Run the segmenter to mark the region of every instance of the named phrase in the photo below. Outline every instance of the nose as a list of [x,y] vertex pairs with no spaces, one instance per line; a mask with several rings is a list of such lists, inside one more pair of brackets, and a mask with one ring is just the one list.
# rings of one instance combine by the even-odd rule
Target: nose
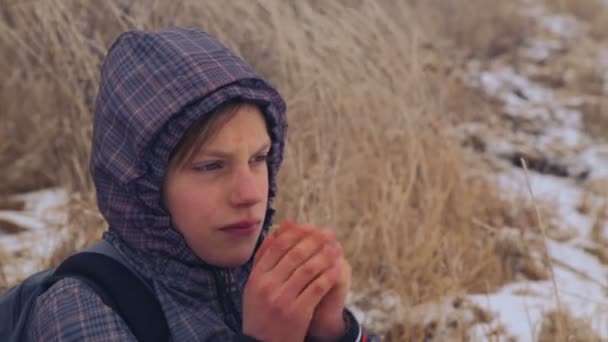
[[267,180],[262,178],[266,175],[257,173],[250,168],[245,168],[238,171],[234,176],[234,180],[230,198],[231,203],[235,206],[240,207],[249,207],[259,203],[264,200],[264,184],[266,184]]

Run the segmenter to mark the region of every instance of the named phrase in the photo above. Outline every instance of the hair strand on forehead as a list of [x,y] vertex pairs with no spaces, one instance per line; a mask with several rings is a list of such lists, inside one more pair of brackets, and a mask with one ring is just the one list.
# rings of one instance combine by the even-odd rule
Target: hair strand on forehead
[[245,101],[232,100],[221,105],[210,113],[203,116],[189,127],[173,150],[169,159],[169,167],[175,166],[181,168],[192,160],[196,154],[202,147],[208,141],[232,118],[243,105],[249,103]]

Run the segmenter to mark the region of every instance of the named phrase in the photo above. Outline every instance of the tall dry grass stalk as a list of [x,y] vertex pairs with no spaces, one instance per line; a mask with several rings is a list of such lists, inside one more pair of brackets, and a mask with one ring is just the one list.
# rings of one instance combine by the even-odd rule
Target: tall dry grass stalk
[[[496,187],[484,179],[468,176],[467,170],[477,166],[464,164],[459,148],[443,136],[444,114],[451,93],[443,88],[448,80],[444,74],[424,71],[427,59],[424,47],[446,37],[464,45],[472,37],[470,49],[484,56],[496,55],[502,49],[493,45],[495,38],[520,40],[519,27],[495,27],[495,20],[504,16],[509,5],[487,4],[492,13],[483,16],[441,1],[416,2],[298,1],[160,1],[136,2],[115,0],[91,3],[67,0],[17,3],[4,0],[0,4],[0,73],[10,76],[0,82],[1,126],[9,138],[2,141],[0,164],[0,192],[15,191],[52,184],[63,184],[78,197],[71,221],[75,230],[89,229],[85,236],[96,237],[103,225],[94,210],[83,216],[81,208],[94,208],[94,193],[87,169],[91,130],[91,114],[101,60],[113,37],[129,28],[151,29],[175,24],[200,26],[219,38],[278,86],[288,100],[290,125],[286,159],[280,176],[279,219],[287,217],[337,228],[353,264],[356,291],[376,286],[396,291],[407,304],[419,303],[452,293],[489,291],[511,279],[514,265],[505,263],[494,236],[473,223],[474,218],[493,227],[519,220],[499,197]],[[85,237],[81,242],[65,245],[50,264],[87,242]],[[399,341],[408,337],[407,329],[400,329]],[[442,30],[424,29],[437,22]],[[458,11],[460,21],[454,21],[452,11]],[[488,37],[483,27],[493,30]]]

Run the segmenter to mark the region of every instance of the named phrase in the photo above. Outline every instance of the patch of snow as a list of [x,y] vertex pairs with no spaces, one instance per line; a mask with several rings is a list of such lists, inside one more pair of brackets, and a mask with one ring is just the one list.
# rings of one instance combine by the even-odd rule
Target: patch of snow
[[493,71],[483,71],[480,76],[481,86],[488,95],[501,99],[505,104],[505,108],[506,112],[515,117],[519,117],[531,120],[535,120],[548,121],[551,117],[551,112],[547,105],[554,102],[554,95],[551,91],[540,86],[531,81],[524,76],[515,73],[511,68],[508,67]]
[[22,228],[26,229],[35,230],[43,230],[48,226],[44,222],[37,218],[29,215],[27,215],[20,211],[4,210],[0,212],[0,219],[11,222]]
[[586,29],[585,25],[578,20],[574,17],[569,15],[540,15],[537,19],[540,24],[546,29],[553,34],[559,37],[571,39],[582,34]]
[[590,179],[607,178],[608,176],[608,145],[597,145],[587,149],[581,156],[580,158],[591,167]]
[[538,145],[541,150],[550,147],[556,146],[572,148],[577,147],[582,145],[586,140],[584,136],[579,130],[575,128],[563,127],[550,127],[545,130],[543,135],[538,139]]
[[[558,302],[574,317],[588,321],[595,332],[608,340],[608,267],[600,263],[598,259],[580,249],[577,244],[587,241],[594,220],[588,215],[581,214],[577,209],[584,191],[574,182],[568,179],[561,178],[529,172],[528,177],[535,199],[541,203],[550,203],[555,207],[557,216],[552,221],[556,225],[575,228],[579,233],[577,238],[565,243],[550,240],[546,241],[547,250],[550,257],[560,262],[552,264],[559,301],[555,295],[555,288],[552,281],[515,283],[505,286],[500,292],[484,296],[470,296],[477,304],[496,313],[498,322],[503,323],[507,329],[509,335],[513,335],[519,341],[535,341],[540,330],[544,313],[557,309]],[[498,177],[501,188],[508,193],[530,197],[524,170],[511,170],[501,173]],[[588,152],[587,156],[598,156]]]
[[[558,282],[557,286],[559,290],[572,295],[576,295],[588,298],[595,302],[601,303],[603,299],[608,306],[608,298],[605,292],[608,288],[608,282],[606,276],[608,276],[608,270],[594,257],[577,248],[559,242],[548,240],[546,244],[549,254],[552,258],[560,260],[560,264],[554,267],[555,277],[563,281]],[[581,289],[580,286],[582,281],[585,286]],[[576,273],[571,271],[576,269]],[[584,292],[577,292],[581,290]]]
[[540,331],[540,324],[545,304],[541,298],[525,296],[519,296],[512,293],[515,283],[504,287],[499,293],[485,296],[477,295],[468,297],[480,306],[489,310],[497,315],[497,321],[505,325],[508,330],[508,334],[514,337],[519,341],[534,341],[537,333]]
[[[579,98],[573,98],[572,101],[567,101],[570,99],[567,99],[557,103],[552,109],[555,119],[562,125],[572,129],[580,129],[582,126],[582,114],[578,110],[568,109],[563,107],[570,105],[574,103],[579,104],[583,101]],[[579,136],[584,133],[579,132]]]
[[516,151],[516,149],[513,143],[505,139],[493,139],[485,142],[486,146],[486,151],[491,154],[498,156],[503,156],[508,155]]
[[534,39],[528,42],[528,46],[524,48],[522,52],[523,56],[535,62],[542,62],[548,59],[552,55],[564,48],[562,43],[558,40]]
[[[545,281],[541,282],[525,282],[509,284],[496,293],[488,295],[477,295],[469,296],[476,304],[491,311],[497,315],[496,321],[505,325],[509,335],[515,337],[517,341],[536,341],[541,328],[543,315],[548,312],[557,309],[557,302],[552,281]],[[608,298],[595,297],[586,295],[587,291],[594,289],[594,285],[576,278],[570,273],[557,269],[555,274],[561,306],[566,308],[573,317],[580,318],[588,321],[595,332],[603,338],[608,338]],[[564,282],[568,287],[563,286]]]
[[[349,292],[347,299],[348,306],[359,322],[373,331],[386,332],[395,324],[402,321],[405,315],[405,306],[398,294],[390,291],[377,291],[369,290],[364,293]],[[371,297],[374,302],[373,308],[369,304],[362,308],[361,301],[369,301]]]
[[[517,73],[511,66],[494,67],[489,70],[469,70],[479,76],[479,85],[486,94],[504,102],[504,111],[527,130],[515,130],[507,137],[494,137],[486,140],[486,152],[498,156],[507,156],[516,151],[540,153],[548,157],[560,156],[558,162],[567,162],[568,171],[573,166],[591,172],[587,180],[598,180],[593,185],[594,194],[589,194],[581,181],[541,174],[534,171],[526,173],[520,169],[512,168],[498,173],[496,179],[505,197],[524,198],[533,203],[527,185],[528,180],[534,196],[540,206],[548,205],[555,209],[555,217],[543,218],[546,227],[558,227],[575,231],[574,237],[564,242],[546,241],[547,252],[553,261],[551,266],[555,279],[556,289],[552,281],[530,282],[516,282],[505,286],[495,294],[469,296],[475,303],[496,313],[497,319],[488,324],[480,324],[472,331],[483,340],[487,333],[503,325],[507,336],[499,337],[497,341],[507,341],[510,334],[518,341],[535,341],[540,330],[544,313],[556,309],[559,302],[573,317],[585,319],[600,337],[608,341],[608,266],[602,264],[599,259],[586,252],[582,247],[590,244],[590,232],[595,220],[592,207],[597,209],[602,202],[603,181],[608,182],[608,145],[588,147],[595,142],[582,129],[582,113],[577,109],[587,101],[579,97],[566,98],[530,80],[525,74],[537,74],[541,71],[538,62],[545,62],[557,53],[567,51],[578,37],[587,30],[588,25],[569,15],[553,15],[537,2],[523,0],[522,11],[536,21],[552,38],[527,38],[525,45],[518,50],[530,62],[519,66]],[[604,93],[608,95],[608,48],[600,51],[598,64],[603,66]],[[584,211],[579,210],[584,197],[588,209]],[[608,223],[604,223],[604,231],[608,230]],[[554,295],[557,290],[559,299]]]
[[68,202],[68,198],[66,190],[62,188],[53,188],[20,195],[16,197],[25,201],[25,206],[24,211],[47,222],[62,223],[66,222],[67,218],[67,212],[65,209]]
[[556,287],[552,281],[532,282],[525,282],[510,284],[497,293],[485,296],[479,295],[469,297],[479,305],[497,314],[497,321],[508,327],[508,332],[520,341],[535,341],[540,330],[543,314],[558,309],[558,303],[574,317],[588,321],[595,332],[599,334],[601,338],[608,338],[608,297],[606,293],[608,289],[608,281],[605,280],[608,275],[607,269],[594,258],[580,250],[554,241],[547,241],[547,247],[552,258],[563,260],[566,267],[558,265],[553,266]]
[[43,260],[47,260],[61,244],[71,238],[71,234],[68,228],[62,228],[60,229],[47,229],[36,231],[28,231],[17,234],[0,235],[0,250],[11,254],[16,262],[6,264],[2,264],[2,270],[6,276],[6,280],[9,284],[23,278],[40,270]]
[[[535,199],[540,203],[548,203],[554,207],[557,215],[555,219],[562,226],[576,228],[579,232],[579,236],[587,236],[591,228],[593,221],[588,215],[584,215],[578,212],[577,208],[581,201],[584,192],[578,186],[568,179],[547,175],[543,175],[530,171],[528,174],[528,179]],[[531,200],[526,180],[526,174],[522,169],[506,171],[498,175],[498,184],[505,193],[514,196],[522,196]],[[545,225],[549,223],[545,221]]]
[[43,230],[50,226],[59,226],[67,223],[67,212],[66,208],[67,202],[67,192],[63,189],[48,189],[14,196],[16,200],[22,200],[25,204],[24,209],[20,211],[8,210],[0,210],[0,219],[12,222],[17,225],[25,229],[32,230]]
[[48,189],[15,196],[16,200],[23,200],[25,204],[23,211],[0,210],[0,219],[12,222],[27,230],[14,234],[0,234],[0,250],[9,254],[15,262],[2,264],[2,270],[6,276],[8,283],[12,283],[38,270],[42,260],[48,259],[61,243],[72,237],[65,225],[67,221],[67,192],[63,189]]

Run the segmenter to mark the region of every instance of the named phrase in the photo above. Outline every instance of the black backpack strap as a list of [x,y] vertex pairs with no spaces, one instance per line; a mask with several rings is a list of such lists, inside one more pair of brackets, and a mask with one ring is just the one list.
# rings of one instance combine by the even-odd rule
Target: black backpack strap
[[125,265],[112,257],[101,253],[85,251],[75,254],[64,261],[56,270],[50,280],[48,286],[60,279],[68,277],[76,278],[84,282],[98,294],[105,304],[112,308],[125,321],[133,335],[140,341],[170,341],[170,334],[168,325],[161,306],[155,294],[145,282]]

